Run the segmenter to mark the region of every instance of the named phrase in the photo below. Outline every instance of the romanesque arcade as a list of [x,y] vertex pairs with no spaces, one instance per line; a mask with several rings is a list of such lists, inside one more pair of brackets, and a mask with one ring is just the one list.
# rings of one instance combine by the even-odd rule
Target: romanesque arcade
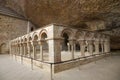
[[95,54],[101,54],[105,52],[110,52],[110,41],[109,36],[97,32],[93,32],[82,30],[80,30],[72,28],[68,28],[61,25],[51,24],[44,27],[30,33],[22,36],[15,39],[10,42],[10,53],[11,55],[15,55],[19,56],[21,55],[24,57],[29,57],[35,59],[33,60],[38,60],[44,62],[51,62],[53,63],[58,62],[75,59],[79,57],[89,56]]

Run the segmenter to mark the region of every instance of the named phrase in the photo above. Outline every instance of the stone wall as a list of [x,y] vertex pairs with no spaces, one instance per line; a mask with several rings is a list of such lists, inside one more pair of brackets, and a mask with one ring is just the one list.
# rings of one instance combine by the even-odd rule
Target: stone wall
[[[27,21],[22,20],[7,16],[1,15],[0,15],[0,53],[2,51],[3,54],[4,50],[1,50],[1,49],[5,49],[6,50],[5,53],[7,51],[8,53],[8,45],[9,41],[15,38],[23,35],[27,33]],[[7,46],[7,49],[6,48]]]

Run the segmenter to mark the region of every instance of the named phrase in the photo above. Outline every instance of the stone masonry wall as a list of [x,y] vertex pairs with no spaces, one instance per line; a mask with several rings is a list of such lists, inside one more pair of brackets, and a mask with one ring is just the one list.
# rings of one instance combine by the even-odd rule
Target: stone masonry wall
[[[5,49],[7,52],[8,50],[8,45],[9,41],[13,39],[23,35],[27,33],[27,21],[22,20],[15,18],[7,16],[0,15],[0,51],[1,54],[1,51],[4,52],[4,50],[1,50],[1,49]],[[4,48],[6,48],[7,46],[7,49]]]

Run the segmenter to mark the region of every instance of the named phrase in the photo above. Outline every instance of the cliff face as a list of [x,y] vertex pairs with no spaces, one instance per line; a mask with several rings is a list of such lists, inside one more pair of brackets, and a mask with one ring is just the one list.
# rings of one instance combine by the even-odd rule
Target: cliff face
[[[16,12],[32,22],[38,26],[36,27],[41,27],[48,24],[53,23],[61,24],[71,26],[77,28],[81,28],[91,30],[99,30],[104,29],[106,34],[106,32],[108,28],[111,33],[112,29],[113,28],[120,27],[120,0],[0,0],[0,5],[5,7],[9,7],[10,8]],[[120,42],[118,39],[120,38],[116,36],[117,40]],[[116,41],[111,40],[114,42]]]

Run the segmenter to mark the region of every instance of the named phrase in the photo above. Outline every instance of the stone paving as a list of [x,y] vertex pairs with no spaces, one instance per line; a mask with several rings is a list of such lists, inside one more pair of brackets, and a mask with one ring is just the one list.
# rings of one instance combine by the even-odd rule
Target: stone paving
[[[83,65],[78,68],[78,67],[68,70],[58,73],[54,75],[54,80],[120,80],[120,56],[111,56],[113,57],[109,57],[105,59],[102,59],[96,62],[97,63],[93,62],[85,65]],[[9,55],[0,55],[0,80],[50,80],[50,72],[45,71],[36,67],[34,67],[34,70],[31,70],[30,65],[24,64],[23,65],[18,61],[13,60]]]

